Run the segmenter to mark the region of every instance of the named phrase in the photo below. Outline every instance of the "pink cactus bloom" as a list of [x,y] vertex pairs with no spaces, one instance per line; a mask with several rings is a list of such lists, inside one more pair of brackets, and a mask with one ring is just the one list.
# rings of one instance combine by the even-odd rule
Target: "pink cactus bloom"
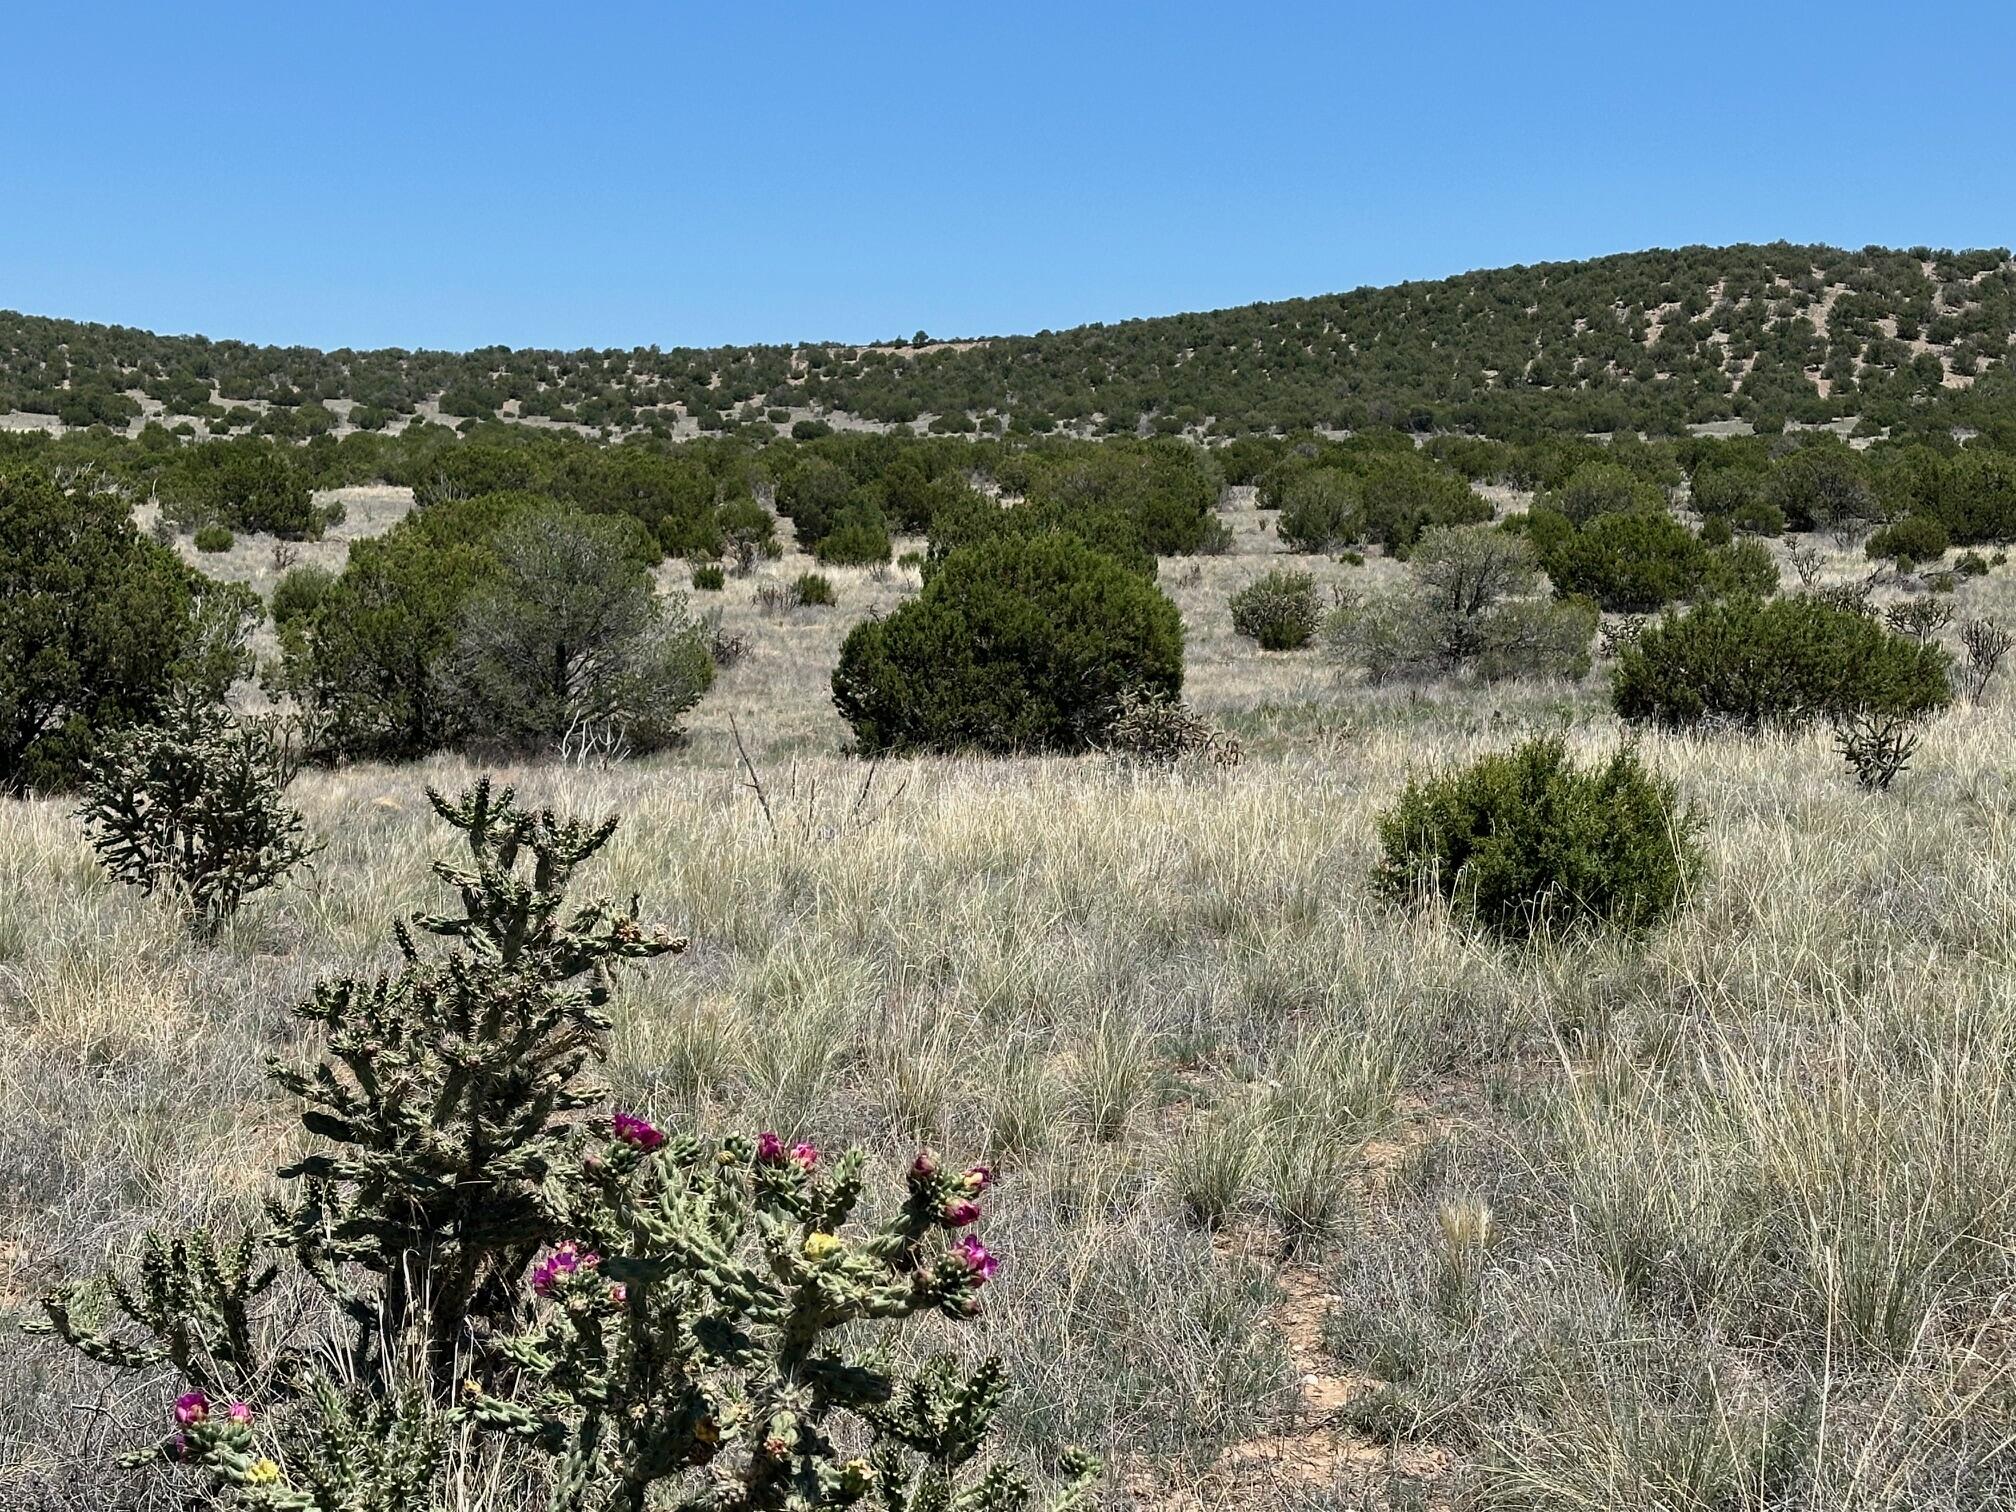
[[978,1204],[967,1198],[954,1198],[946,1201],[941,1208],[941,1219],[945,1226],[952,1228],[963,1227],[978,1220],[981,1214]]
[[550,1296],[562,1279],[576,1274],[579,1270],[593,1268],[599,1264],[600,1255],[592,1252],[583,1254],[573,1241],[565,1241],[534,1268],[532,1283],[534,1292],[542,1296]]
[[764,1131],[757,1137],[756,1158],[759,1163],[768,1164],[781,1164],[785,1157],[785,1148],[780,1136],[773,1131]]
[[240,1426],[249,1426],[253,1418],[252,1410],[246,1402],[234,1400],[228,1404],[227,1415],[231,1423]]
[[178,1424],[186,1428],[203,1422],[208,1418],[209,1402],[206,1393],[200,1390],[193,1390],[178,1397],[173,1404],[173,1417]]
[[999,1267],[999,1261],[985,1246],[976,1235],[966,1234],[953,1249],[953,1254],[963,1261],[972,1274],[976,1286],[985,1284],[993,1278]]
[[914,1181],[928,1180],[937,1174],[940,1165],[935,1151],[927,1148],[919,1151],[915,1157],[909,1171],[910,1179]]
[[617,1140],[647,1152],[658,1149],[665,1142],[665,1134],[646,1118],[618,1110],[612,1120],[614,1134]]
[[993,1172],[989,1163],[977,1163],[966,1171],[961,1179],[961,1184],[968,1193],[976,1196],[984,1192],[992,1184]]
[[813,1143],[800,1141],[792,1146],[789,1153],[791,1162],[803,1171],[810,1171],[817,1163],[819,1156],[818,1148]]
[[610,1301],[613,1306],[620,1307],[627,1303],[627,1285],[621,1282],[611,1283],[609,1290]]

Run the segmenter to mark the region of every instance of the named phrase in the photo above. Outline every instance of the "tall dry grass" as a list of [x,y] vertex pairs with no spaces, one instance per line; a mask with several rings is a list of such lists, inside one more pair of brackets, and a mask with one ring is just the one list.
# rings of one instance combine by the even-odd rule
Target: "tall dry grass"
[[[1420,766],[1471,757],[1545,725],[1590,755],[1621,738],[1591,689],[1353,691],[1310,660],[1245,650],[1214,619],[1259,552],[1164,570],[1191,620],[1199,702],[1242,734],[1252,754],[1239,768],[1142,772],[1096,759],[893,763],[874,774],[839,756],[818,681],[847,622],[901,576],[839,571],[842,607],[764,620],[734,582],[728,611],[759,646],[703,706],[690,749],[612,771],[536,767],[506,773],[531,801],[626,818],[593,883],[695,938],[692,952],[632,981],[620,1001],[611,1077],[618,1100],[665,1121],[864,1143],[893,1163],[921,1139],[1002,1165],[986,1236],[1006,1261],[982,1343],[1007,1355],[1019,1385],[1003,1419],[1010,1445],[1040,1463],[1071,1439],[1109,1452],[1113,1504],[1674,1509],[1967,1509],[2016,1504],[2009,1352],[2016,1141],[2016,819],[2010,701],[1954,711],[1929,729],[1911,773],[1886,797],[1857,791],[1824,737],[1644,739],[1643,755],[1704,812],[1709,870],[1675,925],[1647,939],[1512,953],[1371,896],[1374,818]],[[305,882],[249,910],[208,949],[98,875],[62,803],[0,806],[0,1305],[19,1317],[46,1283],[127,1254],[148,1225],[253,1220],[263,1176],[298,1136],[261,1077],[264,1056],[308,1053],[287,1011],[317,977],[389,965],[388,920],[433,899],[427,863],[445,844],[418,791],[471,775],[446,761],[306,775],[297,798],[329,846]],[[0,1342],[0,1507],[171,1506],[160,1486],[104,1468],[110,1452],[160,1417],[164,1382],[113,1383],[39,1342]],[[1261,1438],[1311,1449],[1230,1473],[1228,1447]],[[731,713],[748,739],[766,809],[727,738]],[[1320,1308],[1315,1344],[1297,1336],[1289,1294]]]

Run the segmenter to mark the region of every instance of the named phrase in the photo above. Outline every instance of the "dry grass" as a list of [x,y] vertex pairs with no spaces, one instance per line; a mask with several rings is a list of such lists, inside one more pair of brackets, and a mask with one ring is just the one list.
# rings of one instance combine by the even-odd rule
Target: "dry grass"
[[[1004,1417],[1010,1444],[1039,1462],[1074,1438],[1110,1452],[1115,1506],[1977,1509],[2016,1499],[2009,1342],[2016,1149],[2016,802],[2011,701],[1955,711],[1929,729],[1912,771],[1884,798],[1858,792],[1821,735],[1757,740],[1648,737],[1643,754],[1706,812],[1710,872],[1676,925],[1649,940],[1510,954],[1370,896],[1374,820],[1414,767],[1501,747],[1527,728],[1562,724],[1583,754],[1620,738],[1592,689],[1361,694],[1303,655],[1264,656],[1230,637],[1223,596],[1265,566],[1250,509],[1241,552],[1163,572],[1192,625],[1193,691],[1253,752],[1241,767],[1140,774],[1099,760],[927,761],[882,769],[865,805],[821,686],[844,627],[905,591],[906,574],[834,571],[841,606],[762,618],[747,580],[731,581],[723,614],[753,645],[700,709],[692,745],[672,759],[608,770],[510,772],[531,800],[627,816],[597,881],[696,940],[623,998],[611,1074],[618,1098],[661,1119],[863,1142],[895,1161],[918,1139],[996,1156],[1005,1171],[986,1237],[1007,1261],[986,1329],[1022,1383]],[[286,1010],[318,976],[387,963],[387,920],[432,897],[426,862],[443,841],[418,792],[470,774],[448,761],[307,775],[298,800],[331,845],[306,883],[251,910],[209,949],[99,876],[61,803],[0,808],[0,1305],[126,1252],[146,1225],[244,1217],[294,1130],[261,1081],[261,1057],[304,1051]],[[162,1408],[159,1383],[114,1387],[49,1348],[0,1345],[0,1507],[168,1506],[141,1482],[98,1467]],[[731,713],[750,741],[774,817],[747,788],[725,732]],[[2007,592],[1999,578],[1963,590],[1983,603]]]

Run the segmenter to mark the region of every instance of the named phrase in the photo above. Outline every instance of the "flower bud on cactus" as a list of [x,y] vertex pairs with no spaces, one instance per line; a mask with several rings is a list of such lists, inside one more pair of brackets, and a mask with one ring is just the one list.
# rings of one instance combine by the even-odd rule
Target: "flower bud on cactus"
[[973,1276],[973,1285],[980,1286],[992,1280],[998,1270],[999,1262],[979,1239],[977,1235],[969,1234],[964,1236],[954,1248],[954,1253],[964,1264]]
[[532,1289],[540,1296],[550,1296],[562,1282],[584,1269],[592,1269],[600,1264],[600,1255],[591,1252],[584,1254],[573,1241],[566,1241],[554,1249],[532,1272]]
[[665,1135],[646,1118],[620,1111],[614,1114],[612,1122],[614,1136],[618,1141],[647,1152],[657,1149],[665,1143]]

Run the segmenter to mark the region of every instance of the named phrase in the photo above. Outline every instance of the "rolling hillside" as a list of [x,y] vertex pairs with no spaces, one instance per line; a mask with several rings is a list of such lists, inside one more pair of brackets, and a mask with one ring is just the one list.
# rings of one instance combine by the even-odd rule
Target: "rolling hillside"
[[488,348],[468,353],[281,349],[0,312],[0,414],[12,426],[166,423],[287,435],[400,426],[409,415],[505,418],[616,434],[643,428],[678,435],[821,418],[841,426],[925,424],[941,431],[1242,434],[1265,430],[1386,424],[1516,435],[1629,427],[1654,432],[1731,419],[1820,421],[1861,416],[1878,426],[2005,363],[2016,332],[2016,266],[2005,249],[1954,253],[1778,245],[1643,251],[1578,262],[1513,267],[1385,288],[1029,335],[958,341],[560,352]]

